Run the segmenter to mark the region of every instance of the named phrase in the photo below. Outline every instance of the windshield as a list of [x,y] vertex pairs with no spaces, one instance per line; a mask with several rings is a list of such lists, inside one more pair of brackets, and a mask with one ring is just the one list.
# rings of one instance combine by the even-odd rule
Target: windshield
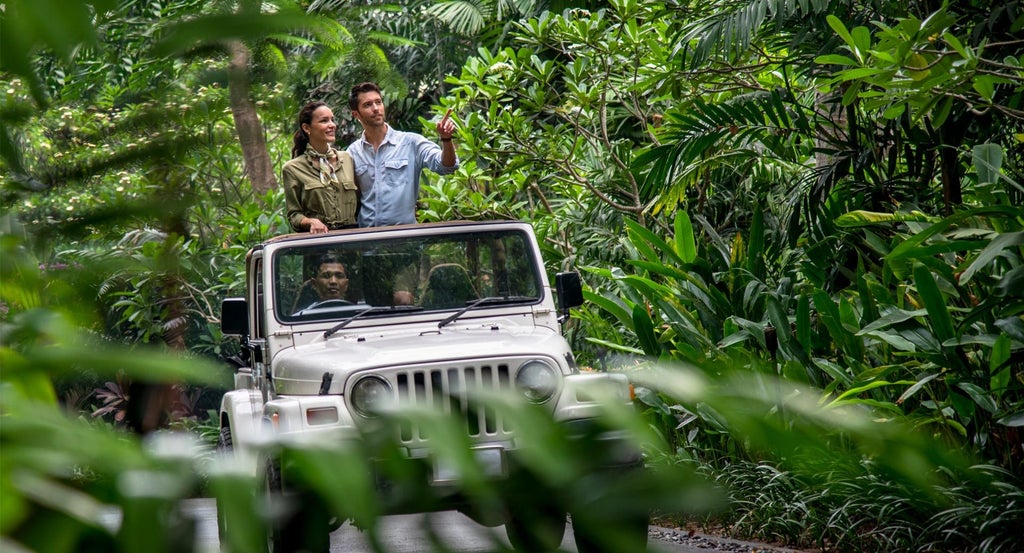
[[279,249],[274,258],[274,290],[277,316],[283,323],[345,319],[371,308],[395,307],[399,309],[375,309],[368,317],[410,312],[409,305],[422,312],[459,310],[482,298],[514,298],[519,302],[540,299],[540,278],[528,236],[515,230],[504,230],[427,236],[387,240],[371,237],[356,241]]

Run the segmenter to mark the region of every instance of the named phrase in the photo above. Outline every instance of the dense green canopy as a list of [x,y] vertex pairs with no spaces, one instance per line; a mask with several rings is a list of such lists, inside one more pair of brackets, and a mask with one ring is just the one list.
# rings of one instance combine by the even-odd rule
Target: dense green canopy
[[[238,347],[218,330],[220,299],[241,293],[241,261],[250,245],[288,230],[276,176],[287,159],[297,106],[311,99],[327,100],[341,119],[346,143],[360,131],[345,109],[349,86],[368,79],[382,83],[393,126],[432,135],[432,120],[452,107],[462,168],[450,177],[425,176],[419,220],[514,218],[531,222],[541,236],[549,270],[582,270],[589,300],[566,327],[584,365],[629,372],[637,384],[641,427],[652,432],[651,463],[687,468],[763,496],[714,515],[749,535],[774,536],[848,550],[1012,550],[1022,524],[1024,448],[1024,6],[1014,1],[924,2],[765,0],[558,2],[399,1],[9,0],[0,6],[0,386],[0,542],[42,551],[83,551],[84,544],[141,543],[157,515],[115,539],[61,495],[128,507],[142,499],[121,494],[112,476],[127,470],[166,471],[181,488],[168,491],[168,503],[201,485],[244,504],[246,484],[228,475],[197,482],[117,429],[133,425],[132,390],[169,388],[168,415],[179,426],[216,433],[216,395],[230,375],[219,361]],[[698,395],[685,383],[704,382]]]

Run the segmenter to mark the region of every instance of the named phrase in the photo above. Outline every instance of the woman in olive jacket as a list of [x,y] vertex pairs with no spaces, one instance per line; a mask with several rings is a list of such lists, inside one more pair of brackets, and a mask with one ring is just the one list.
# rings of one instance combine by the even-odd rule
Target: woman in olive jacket
[[337,126],[331,109],[323,102],[312,102],[302,107],[298,115],[298,128],[293,137],[292,158],[282,169],[288,220],[293,229],[300,232],[323,233],[333,230],[355,227],[359,201],[352,160],[348,153],[333,147]]

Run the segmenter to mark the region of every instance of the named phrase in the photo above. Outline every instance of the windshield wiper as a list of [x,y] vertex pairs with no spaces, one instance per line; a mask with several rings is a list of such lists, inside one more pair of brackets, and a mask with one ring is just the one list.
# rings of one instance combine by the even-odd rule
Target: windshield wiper
[[423,307],[410,305],[399,305],[397,306],[378,306],[370,307],[343,320],[324,333],[324,339],[328,338],[339,331],[353,321],[361,318],[366,315],[384,313],[398,312],[421,311]]
[[438,323],[439,329],[455,321],[465,313],[479,306],[486,304],[513,303],[520,303],[530,301],[535,301],[539,298],[528,296],[489,296],[481,298],[470,303],[458,311]]

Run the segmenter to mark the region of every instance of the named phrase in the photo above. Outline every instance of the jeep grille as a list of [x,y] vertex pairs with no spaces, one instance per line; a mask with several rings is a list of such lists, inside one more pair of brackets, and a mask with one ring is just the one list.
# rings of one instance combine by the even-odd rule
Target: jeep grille
[[[394,376],[399,404],[432,407],[457,416],[465,425],[465,429],[470,437],[491,439],[510,436],[511,429],[507,421],[491,408],[473,401],[474,392],[480,390],[500,392],[513,390],[513,380],[509,365],[504,363],[428,368],[397,371]],[[420,443],[430,438],[413,422],[404,422],[400,429],[400,438],[403,443],[410,444]]]

